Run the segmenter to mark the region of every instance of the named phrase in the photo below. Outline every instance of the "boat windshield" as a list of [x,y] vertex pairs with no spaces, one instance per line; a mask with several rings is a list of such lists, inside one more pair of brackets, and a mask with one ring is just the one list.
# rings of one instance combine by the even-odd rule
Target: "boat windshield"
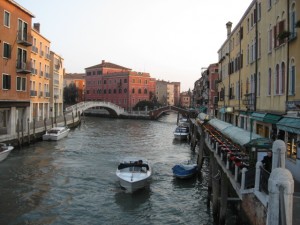
[[58,134],[59,132],[59,130],[49,130],[48,133],[51,134]]

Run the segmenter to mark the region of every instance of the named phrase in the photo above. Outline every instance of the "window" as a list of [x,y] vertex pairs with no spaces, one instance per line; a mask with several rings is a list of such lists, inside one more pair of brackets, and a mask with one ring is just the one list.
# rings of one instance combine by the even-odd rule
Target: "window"
[[271,9],[272,5],[272,0],[268,0],[268,9]]
[[141,89],[138,89],[138,94],[141,94]]
[[132,91],[133,95],[135,93],[135,89],[133,87]]
[[261,86],[260,88],[261,80],[260,72],[258,73],[257,82],[257,96],[260,96],[260,90]]
[[24,77],[17,77],[17,91],[26,91],[26,78]]
[[18,22],[18,40],[27,41],[28,39],[28,27],[27,23],[19,19]]
[[283,61],[281,65],[280,81],[280,94],[284,94],[285,92],[285,64]]
[[272,27],[270,24],[268,32],[268,52],[271,53],[273,44],[272,28]]
[[148,93],[147,89],[144,89],[144,94],[147,94]]
[[295,95],[295,79],[296,75],[295,70],[295,63],[294,59],[292,59],[290,65],[290,69],[289,84],[289,95]]
[[258,22],[261,18],[261,4],[259,1],[258,5],[257,14],[257,20]]
[[3,74],[2,77],[2,89],[7,90],[11,89],[11,76],[7,74]]
[[17,68],[20,69],[26,69],[27,53],[27,51],[23,49],[19,48],[18,47],[17,58]]
[[10,27],[10,13],[8,11],[4,11],[4,26],[9,27]]
[[271,95],[271,91],[272,77],[272,72],[271,68],[269,68],[268,73],[268,91],[267,95],[271,96],[269,95]]
[[274,84],[275,88],[275,94],[278,95],[279,93],[279,66],[277,63],[276,68],[275,74],[275,78],[274,82],[275,80],[275,86]]
[[290,22],[289,27],[290,25],[291,38],[295,38],[297,36],[296,33],[296,17],[297,19],[296,14],[295,7],[295,3],[293,3],[291,7],[290,14]]
[[6,58],[11,58],[11,45],[7,43],[4,42],[3,45],[3,57]]

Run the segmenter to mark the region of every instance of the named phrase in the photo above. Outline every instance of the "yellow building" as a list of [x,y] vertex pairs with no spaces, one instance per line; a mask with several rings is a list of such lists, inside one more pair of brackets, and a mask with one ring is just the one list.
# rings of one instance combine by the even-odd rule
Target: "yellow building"
[[49,116],[50,89],[49,91],[50,75],[50,41],[44,37],[40,33],[40,24],[35,23],[31,32],[33,42],[32,46],[31,55],[31,68],[30,87],[31,105],[30,109],[31,113],[30,112],[31,117],[30,120],[35,119],[37,122],[46,118],[48,119],[50,115]]
[[[267,138],[272,138],[277,131],[274,126],[285,112],[287,65],[286,67],[287,49],[287,40],[278,38],[284,31],[287,26],[286,1],[278,1],[254,0],[247,9],[237,26],[231,31],[231,23],[227,23],[227,39],[219,51],[219,67],[221,70],[221,81],[219,85],[220,100],[225,99],[225,102],[219,102],[219,108],[224,120],[242,128],[253,131]],[[225,92],[221,91],[224,87]]]
[[[291,171],[299,171],[299,166],[300,152],[300,74],[296,72],[300,70],[300,42],[299,38],[300,16],[300,2],[293,0],[287,1],[253,0],[242,17],[237,25],[231,30],[232,23],[227,22],[227,38],[219,50],[219,69],[220,73],[218,83],[219,100],[218,105],[218,117],[232,124],[256,133],[262,136],[273,140],[277,139],[281,139],[285,141],[287,145],[287,156],[290,160],[287,161],[287,165]],[[292,173],[295,175],[300,179],[300,173]]]

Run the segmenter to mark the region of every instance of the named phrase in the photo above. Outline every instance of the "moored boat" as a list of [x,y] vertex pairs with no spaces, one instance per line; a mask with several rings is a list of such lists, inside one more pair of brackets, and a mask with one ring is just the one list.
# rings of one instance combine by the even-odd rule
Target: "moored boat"
[[7,145],[4,143],[0,143],[0,162],[6,159],[9,154],[14,148],[13,146]]
[[186,163],[188,164],[179,164],[175,165],[172,169],[173,173],[174,176],[181,179],[185,179],[193,177],[196,174],[198,170],[198,168],[197,164],[192,164]]
[[176,128],[174,132],[174,138],[180,140],[184,140],[188,138],[189,134],[189,128],[184,126],[180,126],[176,127]]
[[136,191],[149,185],[152,174],[152,169],[149,163],[146,159],[132,157],[130,158],[125,158],[118,166],[116,173],[117,176],[121,187],[123,187],[127,192],[132,193]]
[[69,128],[65,126],[60,126],[62,127],[54,127],[47,131],[46,132],[43,136],[43,140],[56,141],[57,141],[67,136],[68,136],[70,130]]

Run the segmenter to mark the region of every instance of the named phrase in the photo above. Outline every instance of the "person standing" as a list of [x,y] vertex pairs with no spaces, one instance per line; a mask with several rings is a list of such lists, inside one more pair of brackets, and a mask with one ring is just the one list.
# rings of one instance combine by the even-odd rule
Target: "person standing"
[[272,167],[272,151],[268,151],[266,157],[265,155],[262,161],[261,161],[264,167],[264,169],[271,173]]

